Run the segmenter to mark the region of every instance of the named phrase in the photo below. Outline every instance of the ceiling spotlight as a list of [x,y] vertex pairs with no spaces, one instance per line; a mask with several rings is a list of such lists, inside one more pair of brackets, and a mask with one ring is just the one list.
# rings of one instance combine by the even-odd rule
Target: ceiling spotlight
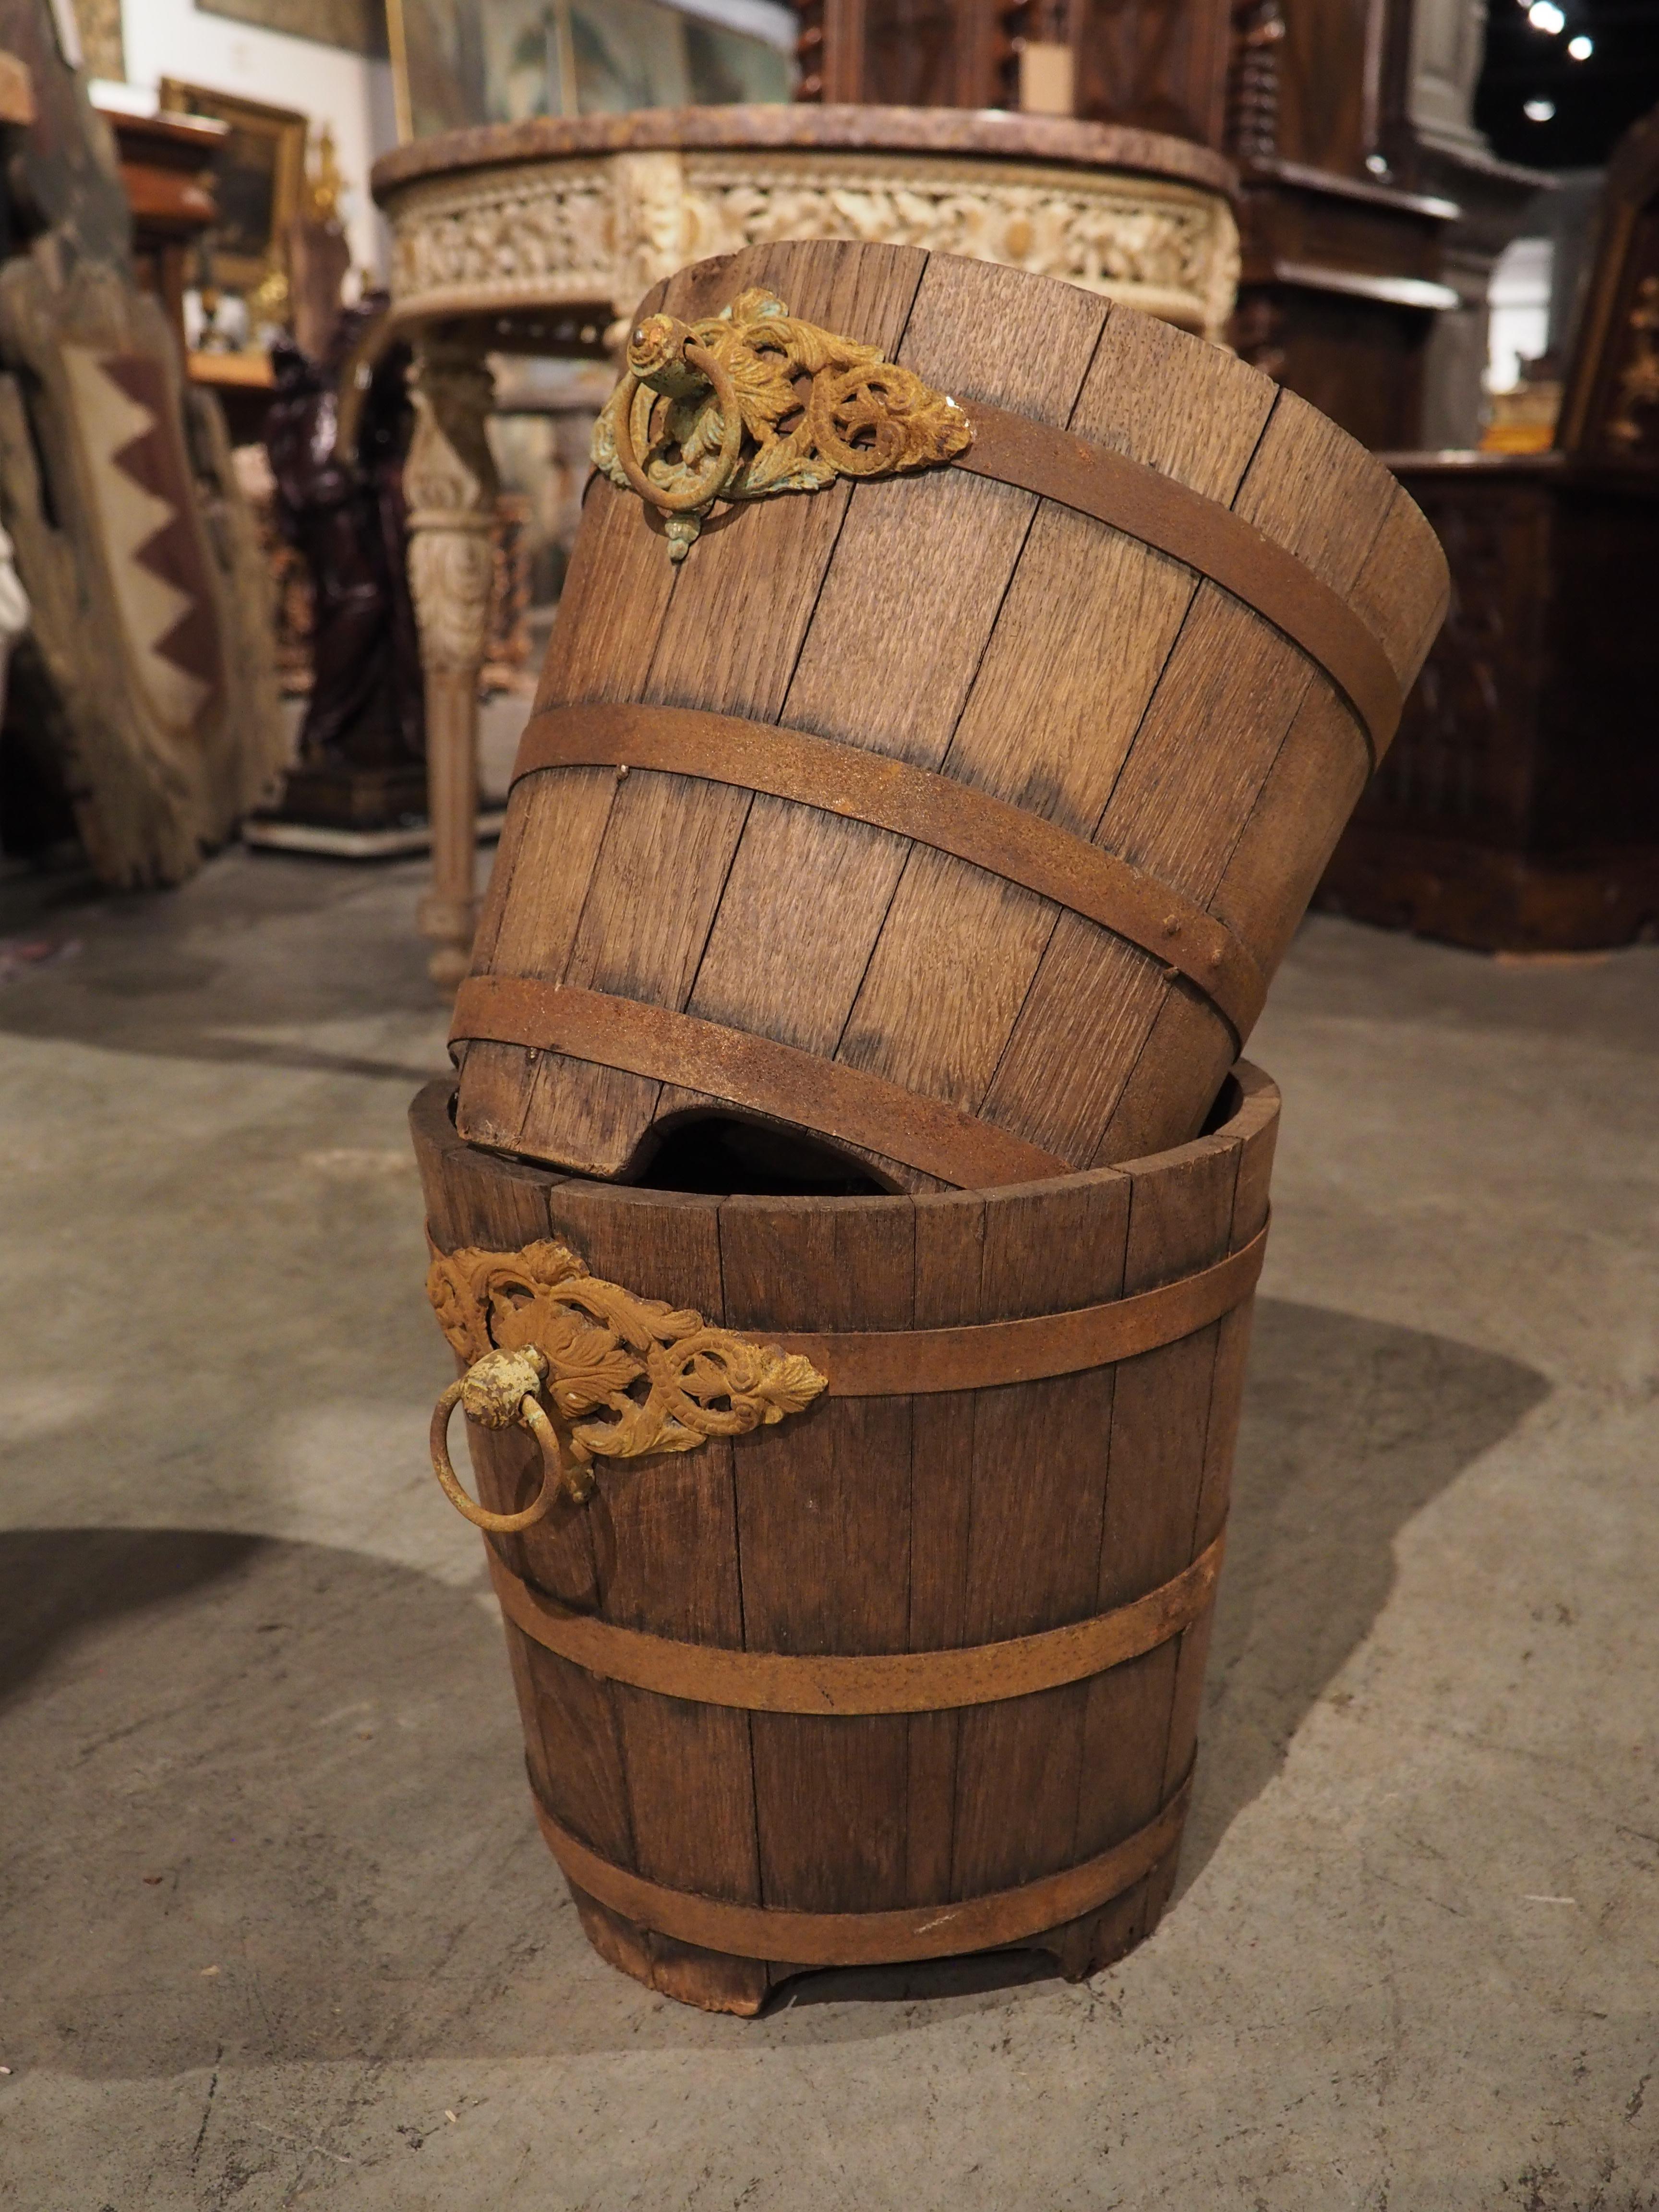
[[1555,104],[1547,99],[1535,98],[1524,102],[1523,112],[1528,119],[1535,123],[1545,123],[1553,118],[1556,112]]
[[1559,34],[1565,27],[1565,15],[1561,8],[1554,3],[1554,0],[1534,0],[1528,10],[1528,21],[1534,29],[1552,36]]
[[1594,51],[1594,40],[1587,35],[1578,34],[1569,41],[1566,51],[1570,58],[1577,61],[1583,61],[1589,58]]

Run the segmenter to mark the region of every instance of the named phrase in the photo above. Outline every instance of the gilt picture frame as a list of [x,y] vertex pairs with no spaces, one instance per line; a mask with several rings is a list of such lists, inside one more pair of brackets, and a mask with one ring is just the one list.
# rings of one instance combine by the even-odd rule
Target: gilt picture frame
[[254,290],[272,270],[285,266],[288,229],[301,206],[310,119],[305,113],[166,77],[158,88],[161,110],[218,119],[230,129],[215,171],[220,217],[207,238],[215,282],[234,291]]
[[793,50],[688,6],[661,0],[386,0],[399,138],[403,143],[457,129],[549,115],[573,116],[649,107],[787,101],[793,93]]
[[289,37],[304,39],[371,58],[385,59],[387,52],[385,0],[197,0],[198,12],[254,26]]

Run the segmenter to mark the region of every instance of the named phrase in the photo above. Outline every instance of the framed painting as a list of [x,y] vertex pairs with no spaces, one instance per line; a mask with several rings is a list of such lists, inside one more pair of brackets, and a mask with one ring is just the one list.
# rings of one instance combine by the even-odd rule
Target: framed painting
[[667,0],[388,0],[388,17],[400,136],[406,140],[481,124],[665,106],[785,102],[793,97],[794,21],[792,10],[767,0],[725,0],[707,9],[667,4]]
[[73,15],[80,33],[81,62],[90,77],[118,82],[125,79],[125,67],[120,0],[75,0]]
[[162,111],[208,117],[223,122],[230,130],[216,170],[219,217],[208,239],[216,282],[238,292],[256,289],[272,270],[284,265],[287,228],[299,210],[304,183],[308,119],[304,113],[164,78],[158,89]]
[[[198,10],[346,50],[370,58],[385,58],[387,52],[386,17],[382,0],[197,0]],[[110,0],[80,0],[80,4],[110,4]]]

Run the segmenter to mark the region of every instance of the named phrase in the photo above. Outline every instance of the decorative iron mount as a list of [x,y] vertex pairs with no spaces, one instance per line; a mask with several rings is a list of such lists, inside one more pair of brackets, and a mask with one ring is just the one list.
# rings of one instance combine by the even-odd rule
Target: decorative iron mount
[[[711,1437],[743,1435],[804,1410],[828,1383],[805,1357],[755,1345],[686,1310],[678,1310],[591,1274],[581,1259],[562,1243],[543,1241],[514,1254],[466,1249],[432,1259],[426,1290],[447,1339],[470,1368],[441,1395],[432,1418],[431,1448],[434,1474],[464,1516],[492,1533],[513,1533],[544,1517],[562,1487],[577,1504],[592,1496],[594,1457],[629,1458],[696,1449]],[[473,1503],[456,1477],[446,1443],[449,1420],[458,1401],[472,1421],[495,1429],[522,1425],[535,1437],[543,1455],[543,1484],[536,1501],[519,1513],[499,1515]]]
[[974,430],[962,408],[908,369],[886,362],[878,348],[847,339],[793,316],[775,295],[751,289],[715,317],[689,325],[665,313],[645,317],[633,330],[627,349],[627,370],[595,425],[591,452],[594,467],[663,513],[671,561],[683,560],[715,502],[819,490],[839,477],[869,478],[907,472],[951,460],[971,446]]

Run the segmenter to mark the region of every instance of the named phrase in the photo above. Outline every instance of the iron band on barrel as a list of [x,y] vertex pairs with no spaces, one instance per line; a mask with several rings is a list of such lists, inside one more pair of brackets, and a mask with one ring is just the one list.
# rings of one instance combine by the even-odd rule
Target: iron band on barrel
[[1397,726],[1404,702],[1399,682],[1379,641],[1348,604],[1303,562],[1229,507],[1121,453],[1008,410],[971,401],[974,443],[950,465],[1031,492],[1110,526],[1194,568],[1270,623],[1313,660],[1347,700],[1364,730],[1373,765],[1382,757]]
[[1090,1912],[1132,1888],[1164,1858],[1179,1839],[1191,1790],[1191,1771],[1151,1821],[1118,1844],[1078,1865],[992,1894],[874,1912],[805,1912],[730,1902],[653,1882],[597,1854],[561,1823],[532,1789],[536,1814],[545,1839],[569,1881],[612,1911],[666,1936],[717,1952],[805,1966],[872,1964],[947,1956],[1019,1942]]
[[1269,1224],[1266,1223],[1243,1248],[1194,1273],[1119,1300],[1024,1318],[931,1329],[833,1333],[768,1332],[768,1341],[781,1350],[802,1353],[830,1377],[828,1396],[915,1395],[995,1387],[1074,1373],[1138,1355],[1196,1333],[1243,1302],[1254,1291],[1263,1262]]
[[[1179,1575],[1133,1601],[1078,1623],[985,1645],[885,1654],[803,1654],[737,1650],[641,1633],[571,1610],[535,1589],[491,1551],[491,1574],[505,1613],[532,1639],[592,1673],[664,1695],[738,1709],[820,1715],[921,1712],[998,1702],[1078,1681],[1140,1656],[1188,1628],[1211,1604],[1224,1547],[1220,1534]],[[1266,1224],[1248,1243],[1218,1263],[1153,1290],[1091,1308],[954,1329],[768,1336],[785,1348],[808,1346],[830,1374],[830,1395],[894,1395],[990,1387],[1080,1371],[1176,1343],[1212,1324],[1252,1294],[1268,1233]]]
[[603,993],[520,976],[474,975],[459,987],[450,1034],[452,1044],[477,1039],[564,1054],[680,1087],[804,1127],[905,1164],[957,1187],[971,1188],[1053,1177],[1068,1172],[1067,1163],[988,1122],[856,1067],[678,1012]]
[[569,1610],[543,1596],[489,1552],[490,1572],[504,1613],[532,1640],[590,1673],[665,1696],[738,1710],[832,1716],[927,1712],[994,1704],[1085,1680],[1157,1648],[1188,1627],[1212,1604],[1224,1540],[1218,1536],[1184,1572],[1126,1606],[1060,1628],[989,1644],[891,1654],[821,1655],[742,1650],[641,1633]]
[[546,769],[604,765],[681,775],[752,790],[868,823],[951,854],[1092,920],[1182,975],[1216,1005],[1242,1043],[1260,1012],[1267,984],[1251,954],[1233,933],[1188,898],[1060,825],[951,778],[890,757],[782,726],[702,710],[632,704],[592,703],[551,707],[532,716],[525,731],[514,769],[514,781]]

